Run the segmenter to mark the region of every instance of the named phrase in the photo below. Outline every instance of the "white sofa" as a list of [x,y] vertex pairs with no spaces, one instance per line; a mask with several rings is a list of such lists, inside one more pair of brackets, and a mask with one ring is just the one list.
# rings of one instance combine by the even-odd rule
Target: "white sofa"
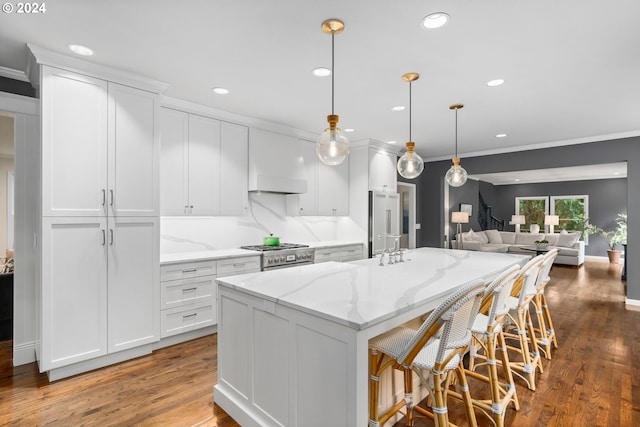
[[[538,234],[508,232],[495,230],[488,230],[475,232],[472,230],[462,234],[462,249],[479,251],[535,255],[535,250],[531,250],[535,245],[535,241],[546,239],[549,243],[549,248],[558,248],[559,252],[554,264],[560,264],[576,266],[581,266],[584,262],[585,250],[583,241],[579,241],[580,233],[572,233]],[[457,248],[457,243],[455,240],[452,247]]]

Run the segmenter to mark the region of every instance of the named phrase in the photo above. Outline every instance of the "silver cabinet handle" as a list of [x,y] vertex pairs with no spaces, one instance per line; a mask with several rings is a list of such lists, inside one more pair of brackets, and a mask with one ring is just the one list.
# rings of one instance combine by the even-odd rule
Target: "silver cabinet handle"
[[109,229],[109,244],[112,245],[113,245],[114,238],[114,234],[113,229]]
[[181,271],[184,273],[194,273],[198,270],[195,268],[191,269],[185,269]]
[[101,233],[102,237],[101,244],[104,246],[106,243],[106,234],[105,229],[101,229]]
[[184,315],[183,314],[182,318],[185,319],[197,316],[197,313],[192,313],[194,314]]
[[114,204],[114,193],[113,189],[111,189],[109,190],[110,196],[110,203],[109,201],[110,206],[113,206]]
[[189,208],[189,214],[192,214],[193,212],[193,210],[194,206],[192,205],[190,205]]
[[193,287],[189,288],[186,288],[182,290],[183,293],[186,292],[196,291],[197,289],[197,287]]
[[103,189],[101,191],[101,202],[102,206],[105,206],[106,202],[106,191],[107,190]]
[[188,210],[189,206],[187,205],[185,205],[184,208],[184,212],[185,214],[189,213]]
[[245,267],[245,263],[240,263],[236,264],[233,264],[234,268],[243,268]]

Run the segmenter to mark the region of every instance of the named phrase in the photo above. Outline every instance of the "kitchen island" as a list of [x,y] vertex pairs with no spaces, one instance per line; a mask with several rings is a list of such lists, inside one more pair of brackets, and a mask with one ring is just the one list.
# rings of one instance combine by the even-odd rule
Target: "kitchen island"
[[218,383],[214,388],[214,401],[243,426],[366,426],[368,422],[368,340],[430,311],[454,290],[481,278],[489,278],[515,264],[523,264],[530,258],[526,256],[429,248],[421,248],[405,252],[403,263],[379,266],[379,259],[370,259],[349,263],[333,262],[218,279]]

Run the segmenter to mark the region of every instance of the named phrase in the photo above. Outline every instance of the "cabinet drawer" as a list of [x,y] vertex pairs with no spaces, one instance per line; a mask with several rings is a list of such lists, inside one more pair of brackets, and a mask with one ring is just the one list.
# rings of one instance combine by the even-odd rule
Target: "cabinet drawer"
[[216,295],[215,276],[204,276],[206,277],[193,278],[176,280],[161,282],[161,309],[166,309],[176,307],[182,307],[205,304],[214,304],[216,299]]
[[361,245],[353,245],[355,246],[350,246],[342,248],[339,253],[339,261],[346,262],[353,261],[362,259],[362,255],[363,249]]
[[209,304],[187,309],[180,307],[161,311],[161,338],[163,338],[216,324],[215,304]]
[[243,257],[224,260],[219,260],[217,266],[217,276],[219,277],[230,276],[240,274],[260,271],[260,256],[251,256],[249,257]]
[[161,266],[161,281],[184,279],[189,278],[216,275],[216,261],[204,261],[170,264]]
[[318,263],[332,261],[337,261],[338,259],[338,253],[336,250],[332,249],[325,249],[321,250],[316,250],[315,252],[315,256],[314,263]]

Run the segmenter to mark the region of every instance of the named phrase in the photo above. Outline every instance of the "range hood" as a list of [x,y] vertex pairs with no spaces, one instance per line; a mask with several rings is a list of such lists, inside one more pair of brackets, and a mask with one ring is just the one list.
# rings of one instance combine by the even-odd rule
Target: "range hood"
[[301,146],[297,138],[257,128],[250,128],[249,135],[249,183],[248,188],[250,192],[268,192],[286,194],[299,194],[307,192],[307,180]]

